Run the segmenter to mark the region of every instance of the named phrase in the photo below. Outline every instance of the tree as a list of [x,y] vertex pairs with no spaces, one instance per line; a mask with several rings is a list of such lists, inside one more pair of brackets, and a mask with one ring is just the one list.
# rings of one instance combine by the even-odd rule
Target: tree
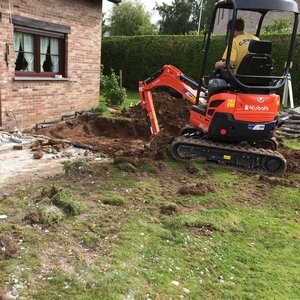
[[171,5],[166,4],[162,2],[162,5],[156,5],[155,9],[157,10],[162,19],[158,23],[160,27],[160,33],[165,34],[187,34],[198,30],[199,19],[201,7],[202,4],[201,25],[200,29],[204,30],[208,29],[214,5],[216,2],[216,0],[174,0]]
[[193,23],[192,16],[192,12],[195,1],[189,0],[174,0],[171,5],[165,4],[167,3],[162,3],[162,5],[156,5],[155,9],[157,10],[162,19],[158,21],[160,33],[163,34],[185,34],[191,32],[189,31],[197,30],[197,26]]
[[123,0],[122,3],[113,7],[112,12],[110,19],[110,35],[116,36],[117,35],[131,36],[138,35],[147,35],[155,33],[155,25],[151,24],[150,15],[147,11],[146,13],[144,6],[137,0],[129,1],[131,0]]
[[191,17],[190,20],[192,25],[195,31],[196,30],[198,29],[199,16],[200,14],[201,4],[202,0],[199,0],[195,1],[191,1],[192,3]]
[[[199,29],[204,30],[208,30],[208,29],[210,25],[212,15],[214,7],[214,4],[218,1],[214,0],[203,0],[203,8],[202,13],[201,28]],[[199,11],[200,13],[200,8]]]

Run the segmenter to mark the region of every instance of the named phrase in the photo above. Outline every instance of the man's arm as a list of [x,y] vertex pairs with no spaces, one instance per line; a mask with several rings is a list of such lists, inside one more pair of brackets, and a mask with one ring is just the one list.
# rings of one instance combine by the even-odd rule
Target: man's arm
[[[220,60],[219,62],[218,60],[215,64],[215,68],[218,69],[226,68],[226,61],[224,60]],[[232,68],[234,65],[234,61],[230,61],[230,67]]]

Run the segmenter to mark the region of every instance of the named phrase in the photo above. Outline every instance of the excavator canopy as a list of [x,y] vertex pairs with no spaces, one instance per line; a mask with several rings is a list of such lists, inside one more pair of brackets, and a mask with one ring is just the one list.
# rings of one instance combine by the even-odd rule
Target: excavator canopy
[[298,8],[297,3],[293,0],[221,0],[218,4],[219,8],[235,8],[239,10],[243,10],[254,11],[263,13],[269,11],[284,11],[298,13]]
[[[266,88],[270,90],[278,90],[284,85],[290,69],[292,65],[292,54],[295,47],[299,16],[298,6],[295,0],[221,0],[215,3],[215,4],[206,40],[203,47],[204,57],[202,61],[202,65],[200,75],[199,87],[196,98],[199,99],[200,90],[203,84],[202,83],[209,53],[211,36],[214,30],[215,22],[218,16],[217,12],[221,9],[230,10],[229,16],[233,21],[227,32],[228,35],[226,41],[227,50],[226,65],[226,76],[229,80],[234,82],[238,87],[245,90],[254,89],[262,90]],[[284,13],[283,16],[287,15],[291,23],[290,41],[288,46],[287,44],[286,59],[283,61],[284,67],[280,76],[280,71],[277,71],[276,75],[273,73],[267,76],[263,74],[244,75],[247,76],[255,76],[262,79],[266,78],[270,84],[255,85],[254,87],[243,83],[233,72],[230,65],[230,59],[234,35],[234,24],[241,11],[258,13],[257,17],[258,17],[255,36],[259,38],[264,23],[270,14],[280,12]]]

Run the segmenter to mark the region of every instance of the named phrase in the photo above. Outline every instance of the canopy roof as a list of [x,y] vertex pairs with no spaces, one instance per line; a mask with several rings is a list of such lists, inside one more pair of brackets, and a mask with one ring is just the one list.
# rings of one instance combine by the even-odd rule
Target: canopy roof
[[298,13],[298,7],[297,3],[293,0],[223,0],[219,1],[218,6],[222,8],[231,8],[235,7],[240,10],[248,10],[252,11],[265,12],[270,10],[277,11],[284,11]]

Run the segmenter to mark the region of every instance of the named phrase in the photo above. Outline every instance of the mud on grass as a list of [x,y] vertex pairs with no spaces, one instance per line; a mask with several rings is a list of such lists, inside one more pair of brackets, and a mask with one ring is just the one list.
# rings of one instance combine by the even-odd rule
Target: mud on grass
[[[8,257],[0,253],[0,289],[2,294],[14,292],[24,299],[114,299],[135,298],[168,299],[180,296],[184,299],[263,298],[299,298],[299,247],[299,187],[285,185],[285,181],[276,183],[276,187],[270,182],[264,181],[257,176],[241,175],[235,172],[211,168],[201,163],[188,164],[134,158],[118,159],[111,163],[103,163],[92,161],[83,161],[68,165],[66,174],[48,182],[22,189],[11,195],[0,200],[0,212],[8,217],[0,222],[1,235],[17,244],[15,255]],[[43,222],[38,217],[32,223],[25,218],[31,210],[38,210],[46,205],[60,208],[63,217],[51,222]],[[239,200],[257,189],[264,183],[264,193],[255,193],[256,201],[245,203]],[[65,206],[84,207],[71,214],[64,210]],[[201,189],[201,194],[194,193],[197,188]],[[190,172],[191,167],[199,172]],[[64,203],[56,202],[57,197]]]

